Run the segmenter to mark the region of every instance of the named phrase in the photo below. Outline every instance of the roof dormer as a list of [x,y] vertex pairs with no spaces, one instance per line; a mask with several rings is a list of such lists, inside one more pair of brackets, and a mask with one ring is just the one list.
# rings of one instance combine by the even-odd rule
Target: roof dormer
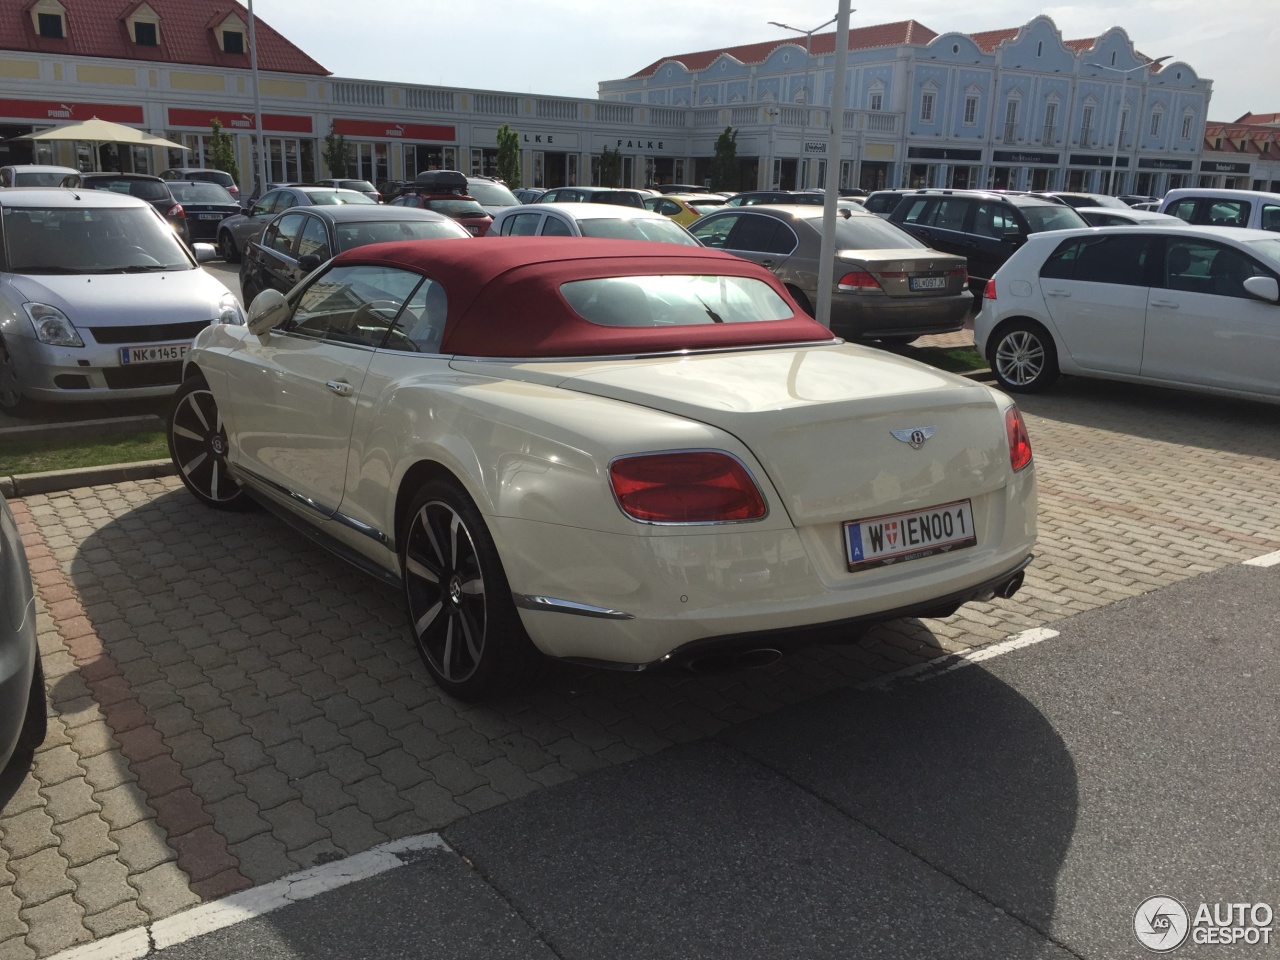
[[62,39],[68,36],[66,9],[59,0],[38,0],[29,7],[35,34],[39,37],[49,39]]
[[153,47],[159,46],[160,40],[160,18],[154,9],[144,0],[124,19],[130,40],[138,46]]
[[248,46],[246,36],[247,27],[245,23],[234,11],[225,18],[213,28],[219,45],[219,49],[228,54],[241,55],[246,54]]

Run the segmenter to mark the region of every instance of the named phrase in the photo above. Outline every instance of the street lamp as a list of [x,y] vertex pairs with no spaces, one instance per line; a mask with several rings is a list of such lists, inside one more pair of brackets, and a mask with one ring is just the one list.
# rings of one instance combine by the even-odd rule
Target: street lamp
[[[1128,75],[1139,70],[1148,69],[1152,66],[1171,59],[1171,55],[1166,56],[1126,69],[1119,68],[1094,62],[1087,62],[1085,66],[1122,74],[1122,86],[1117,111],[1117,124],[1118,128],[1114,141],[1109,184],[1112,195],[1120,195],[1116,185],[1118,155],[1120,139],[1124,131],[1121,125],[1123,117],[1124,95]],[[1140,124],[1142,118],[1138,118]]]
[[816,27],[809,30],[794,27],[781,22],[769,21],[770,25],[806,35],[806,62],[804,96],[805,109],[802,120],[802,128],[800,142],[800,183],[796,186],[803,187],[807,182],[807,156],[805,140],[807,136],[807,123],[811,103],[810,80],[811,56],[811,43],[812,35],[830,25],[836,21],[837,15]]

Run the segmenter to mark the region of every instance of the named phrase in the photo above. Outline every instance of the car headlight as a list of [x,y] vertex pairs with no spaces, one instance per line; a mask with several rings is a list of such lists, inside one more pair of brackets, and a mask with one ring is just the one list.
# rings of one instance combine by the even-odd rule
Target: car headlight
[[23,303],[24,308],[33,325],[37,339],[41,342],[49,345],[83,347],[84,344],[74,325],[61,310],[53,306],[39,303]]
[[221,297],[218,306],[218,322],[229,324],[244,325],[246,321],[244,312],[238,300],[232,293],[228,292]]

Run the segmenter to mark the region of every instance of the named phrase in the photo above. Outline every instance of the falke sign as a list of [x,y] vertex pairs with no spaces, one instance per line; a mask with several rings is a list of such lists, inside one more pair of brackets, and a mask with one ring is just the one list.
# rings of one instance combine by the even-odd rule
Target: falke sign
[[380,121],[345,119],[338,119],[333,122],[334,133],[345,137],[388,138],[410,141],[437,141],[452,142],[456,140],[456,130],[452,125],[415,124]]
[[647,149],[651,150],[655,149],[660,150],[664,149],[664,143],[662,140],[618,139],[615,146],[619,149],[624,147],[628,149]]
[[81,103],[68,101],[53,102],[0,99],[0,117],[40,120],[61,120],[84,121],[94,117],[107,121],[130,124],[144,124],[144,112],[141,106],[114,104]]
[[[240,131],[252,131],[257,129],[253,114],[214,108],[180,108],[170,107],[168,111],[168,125],[172,127],[191,127],[210,128],[212,119],[218,119],[225,129]],[[313,128],[311,117],[303,115],[264,114],[262,118],[264,131],[311,134]]]

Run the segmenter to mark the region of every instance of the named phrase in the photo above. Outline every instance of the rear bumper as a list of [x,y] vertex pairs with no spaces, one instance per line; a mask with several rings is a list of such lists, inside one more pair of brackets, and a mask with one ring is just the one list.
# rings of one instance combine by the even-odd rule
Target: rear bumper
[[832,299],[831,322],[832,332],[847,339],[874,339],[881,336],[918,336],[953,332],[961,329],[972,308],[973,294],[966,289],[961,294],[935,298],[894,298],[836,294]]

